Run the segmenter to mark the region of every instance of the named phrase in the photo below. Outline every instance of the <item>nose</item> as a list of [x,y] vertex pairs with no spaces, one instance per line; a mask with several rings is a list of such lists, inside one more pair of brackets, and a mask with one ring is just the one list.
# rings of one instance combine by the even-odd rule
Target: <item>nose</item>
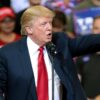
[[47,28],[49,28],[47,29],[51,31],[52,29],[52,23],[48,23],[47,27],[48,26]]

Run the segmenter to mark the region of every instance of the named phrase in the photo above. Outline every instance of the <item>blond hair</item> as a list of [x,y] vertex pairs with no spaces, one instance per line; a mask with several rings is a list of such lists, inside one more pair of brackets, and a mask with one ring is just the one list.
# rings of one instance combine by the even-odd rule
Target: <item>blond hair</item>
[[27,35],[27,33],[25,29],[25,27],[29,26],[30,24],[31,26],[31,21],[34,20],[39,17],[52,17],[52,19],[55,15],[54,12],[43,6],[39,6],[41,5],[37,6],[33,6],[27,9],[23,14],[21,18],[21,34],[23,35]]

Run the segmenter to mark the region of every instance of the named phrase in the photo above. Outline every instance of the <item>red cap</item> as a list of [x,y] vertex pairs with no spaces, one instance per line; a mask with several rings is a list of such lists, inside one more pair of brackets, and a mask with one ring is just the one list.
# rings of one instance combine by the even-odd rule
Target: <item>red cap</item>
[[7,7],[4,7],[0,8],[0,21],[4,20],[5,18],[6,17],[10,17],[15,18],[15,16],[14,12],[11,8]]

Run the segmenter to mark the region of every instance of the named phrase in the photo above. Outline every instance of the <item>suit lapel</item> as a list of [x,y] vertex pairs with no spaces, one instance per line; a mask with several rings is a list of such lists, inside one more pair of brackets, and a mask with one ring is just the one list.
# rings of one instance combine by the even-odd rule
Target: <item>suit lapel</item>
[[31,63],[28,50],[27,45],[27,38],[25,37],[21,40],[19,41],[21,41],[20,44],[20,49],[21,53],[20,51],[20,56],[22,64],[24,74],[28,82],[28,88],[27,86],[28,89],[27,90],[29,91],[27,95],[29,96],[27,98],[31,95],[33,99],[34,100],[36,100],[37,96],[36,98],[36,90],[35,83],[34,79],[35,81],[34,76]]
[[[72,86],[71,80],[69,76],[69,74],[64,71],[63,67],[65,67],[62,63],[60,59],[57,58],[59,57],[55,57],[54,60],[54,67],[56,71],[56,72],[59,76],[61,80],[61,81],[62,82],[68,91],[70,88],[70,91],[73,95],[73,91],[71,86]],[[66,65],[66,67],[67,67],[67,66]]]
[[67,69],[67,72],[65,72],[64,67],[66,67],[66,70],[68,66],[67,66],[62,62],[66,61],[63,59],[67,56],[61,54],[61,49],[57,48],[56,47],[57,53],[55,56],[52,56],[52,54],[50,54],[50,52],[47,47],[49,57],[55,70],[61,81],[63,83],[67,90],[69,90],[70,93],[73,94],[73,91],[71,78],[69,73]]

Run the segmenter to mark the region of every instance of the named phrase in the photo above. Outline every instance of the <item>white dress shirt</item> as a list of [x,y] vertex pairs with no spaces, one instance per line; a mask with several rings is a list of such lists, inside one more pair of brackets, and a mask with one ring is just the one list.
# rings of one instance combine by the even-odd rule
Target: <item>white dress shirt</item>
[[[30,57],[31,62],[34,75],[35,81],[35,85],[37,86],[38,71],[38,65],[37,67],[38,62],[38,58],[39,50],[38,52],[39,46],[37,44],[32,41],[30,37],[27,37],[27,44]],[[48,75],[48,79],[49,91],[48,90],[49,94],[49,100],[52,100],[52,65],[48,56],[48,54],[45,46],[44,48],[44,52],[43,50],[44,54],[44,58],[47,70]],[[60,80],[57,74],[56,73],[55,71],[54,74],[54,100],[60,100]]]

